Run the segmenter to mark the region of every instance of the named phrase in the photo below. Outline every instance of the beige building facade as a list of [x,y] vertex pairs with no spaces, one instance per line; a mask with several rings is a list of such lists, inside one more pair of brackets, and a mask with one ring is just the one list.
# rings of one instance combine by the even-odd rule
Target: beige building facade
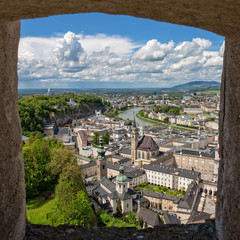
[[177,167],[180,168],[197,171],[202,173],[203,174],[208,174],[213,175],[214,173],[215,156],[215,152],[208,153],[203,151],[196,150],[190,149],[192,150],[183,149],[182,150],[176,151],[174,154],[175,159]]
[[177,196],[168,195],[163,193],[158,193],[150,191],[143,190],[142,193],[145,198],[148,199],[150,206],[150,207],[155,208],[166,211],[174,212],[177,211],[178,204],[180,200],[181,199]]

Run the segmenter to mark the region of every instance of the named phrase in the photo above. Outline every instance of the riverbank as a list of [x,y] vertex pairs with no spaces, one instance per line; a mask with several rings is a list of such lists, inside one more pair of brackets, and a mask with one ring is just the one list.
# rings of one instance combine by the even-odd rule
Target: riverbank
[[136,115],[137,119],[138,117],[139,119],[144,121],[147,122],[155,124],[160,125],[167,127],[170,125],[166,124],[165,124],[161,122],[147,118],[143,117],[139,115],[139,111]]
[[181,130],[193,132],[196,132],[197,130],[185,127],[181,127],[177,126],[174,124],[166,124],[156,120],[154,120],[140,116],[139,113],[139,111],[136,115],[136,117],[143,121],[149,122],[155,124],[167,127],[170,127]]
[[149,122],[143,121],[136,117],[136,115],[139,111],[143,109],[142,107],[135,107],[131,108],[121,113],[119,113],[119,117],[125,120],[129,120],[133,121],[135,117],[136,123],[140,126],[152,126],[156,125],[155,123],[151,123]]

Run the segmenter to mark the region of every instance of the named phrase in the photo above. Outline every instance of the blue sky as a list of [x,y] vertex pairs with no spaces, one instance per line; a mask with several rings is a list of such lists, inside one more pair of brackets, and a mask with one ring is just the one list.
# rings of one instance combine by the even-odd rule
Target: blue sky
[[79,88],[100,87],[169,87],[186,82],[199,80],[212,81],[220,81],[222,65],[223,46],[224,38],[213,33],[195,28],[159,22],[147,19],[136,18],[129,16],[100,14],[96,13],[54,16],[45,18],[23,20],[21,26],[21,38],[19,50],[19,88],[44,88],[49,87],[70,88],[75,87]]

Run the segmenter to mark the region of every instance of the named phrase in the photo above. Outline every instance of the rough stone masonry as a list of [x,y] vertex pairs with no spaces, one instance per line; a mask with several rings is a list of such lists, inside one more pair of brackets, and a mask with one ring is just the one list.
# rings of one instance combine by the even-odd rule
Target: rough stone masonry
[[[70,0],[66,1],[60,0],[1,0],[0,5],[0,125],[1,129],[0,150],[1,155],[0,166],[0,233],[1,239],[23,239],[25,234],[25,205],[24,172],[21,154],[21,128],[18,114],[17,103],[18,94],[17,87],[18,82],[17,75],[17,54],[20,30],[19,22],[10,22],[22,19],[42,17],[59,14],[65,14],[89,12],[99,12],[113,14],[122,14],[202,28],[227,37],[224,64],[223,81],[221,95],[220,135],[219,139],[221,160],[219,170],[219,177],[216,225],[219,239],[240,239],[240,230],[238,226],[240,209],[239,201],[240,193],[240,150],[239,146],[240,136],[239,122],[240,118],[240,26],[240,5],[238,0],[219,1],[213,0],[127,0],[123,1],[119,0]],[[39,232],[43,227],[39,226]]]

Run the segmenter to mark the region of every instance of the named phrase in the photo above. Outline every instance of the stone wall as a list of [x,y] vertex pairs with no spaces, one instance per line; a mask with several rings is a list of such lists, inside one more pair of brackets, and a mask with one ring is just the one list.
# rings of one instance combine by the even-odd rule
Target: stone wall
[[25,232],[25,223],[26,219],[25,210],[25,197],[24,174],[24,170],[22,158],[22,143],[21,128],[18,110],[18,88],[17,66],[18,54],[18,45],[20,33],[20,21],[15,22],[4,22],[0,23],[0,134],[1,138],[0,143],[0,238],[4,240],[7,239],[23,239]]
[[151,19],[196,27],[211,31],[221,35],[230,37],[234,39],[240,39],[240,13],[240,3],[236,0],[221,1],[211,0],[176,0],[123,0],[113,0],[109,1],[103,0],[70,0],[66,1],[58,0],[20,0],[2,0],[0,3],[0,19],[9,20],[17,20],[27,18],[31,18],[44,17],[52,15],[91,12],[99,12],[111,14],[120,14]]
[[50,226],[36,225],[28,224],[27,229],[26,240],[47,240],[45,239],[77,240],[81,239],[82,240],[114,240],[112,239],[121,240],[136,240],[140,239],[147,240],[188,240],[192,239],[199,240],[217,240],[214,222],[210,222],[205,224],[185,225],[164,225],[154,228],[138,230],[132,227],[126,228],[107,227],[95,229],[80,227],[82,226],[64,225],[60,226],[56,228]]
[[[220,147],[219,188],[217,204],[217,216],[216,225],[220,239],[240,239],[240,230],[238,226],[240,207],[239,201],[240,189],[240,152],[239,147],[240,133],[240,86],[240,23],[240,3],[236,0],[221,1],[211,0],[139,0],[127,0],[123,1],[117,0],[106,1],[92,0],[70,0],[66,1],[58,0],[1,0],[0,5],[0,119],[1,134],[0,149],[1,153],[0,170],[0,235],[2,239],[23,239],[25,232],[25,205],[24,174],[21,153],[21,130],[17,107],[17,51],[20,26],[19,22],[5,22],[28,18],[42,17],[51,15],[87,12],[100,12],[112,14],[122,14],[197,27],[223,35],[232,39],[227,39],[224,63],[223,82],[221,92],[221,112],[219,129],[220,133],[219,141]],[[44,232],[43,227],[35,228],[38,235],[30,235],[32,230],[28,228],[28,239],[44,239],[48,238],[53,239],[50,231]],[[74,232],[73,227],[68,230],[59,228],[61,234]],[[187,238],[179,238],[180,234],[174,239],[189,239]],[[195,225],[196,229],[201,226]],[[169,234],[166,230],[165,235]]]
[[227,38],[225,44],[224,67],[222,76],[221,97],[219,132],[220,132],[219,139],[219,152],[220,160],[219,164],[218,189],[217,200],[216,223],[217,229],[219,233],[219,237],[222,239],[240,239],[239,223],[240,215],[239,216],[240,208],[240,203],[239,199],[240,193],[240,144],[239,146],[240,134],[240,43],[236,41]]

